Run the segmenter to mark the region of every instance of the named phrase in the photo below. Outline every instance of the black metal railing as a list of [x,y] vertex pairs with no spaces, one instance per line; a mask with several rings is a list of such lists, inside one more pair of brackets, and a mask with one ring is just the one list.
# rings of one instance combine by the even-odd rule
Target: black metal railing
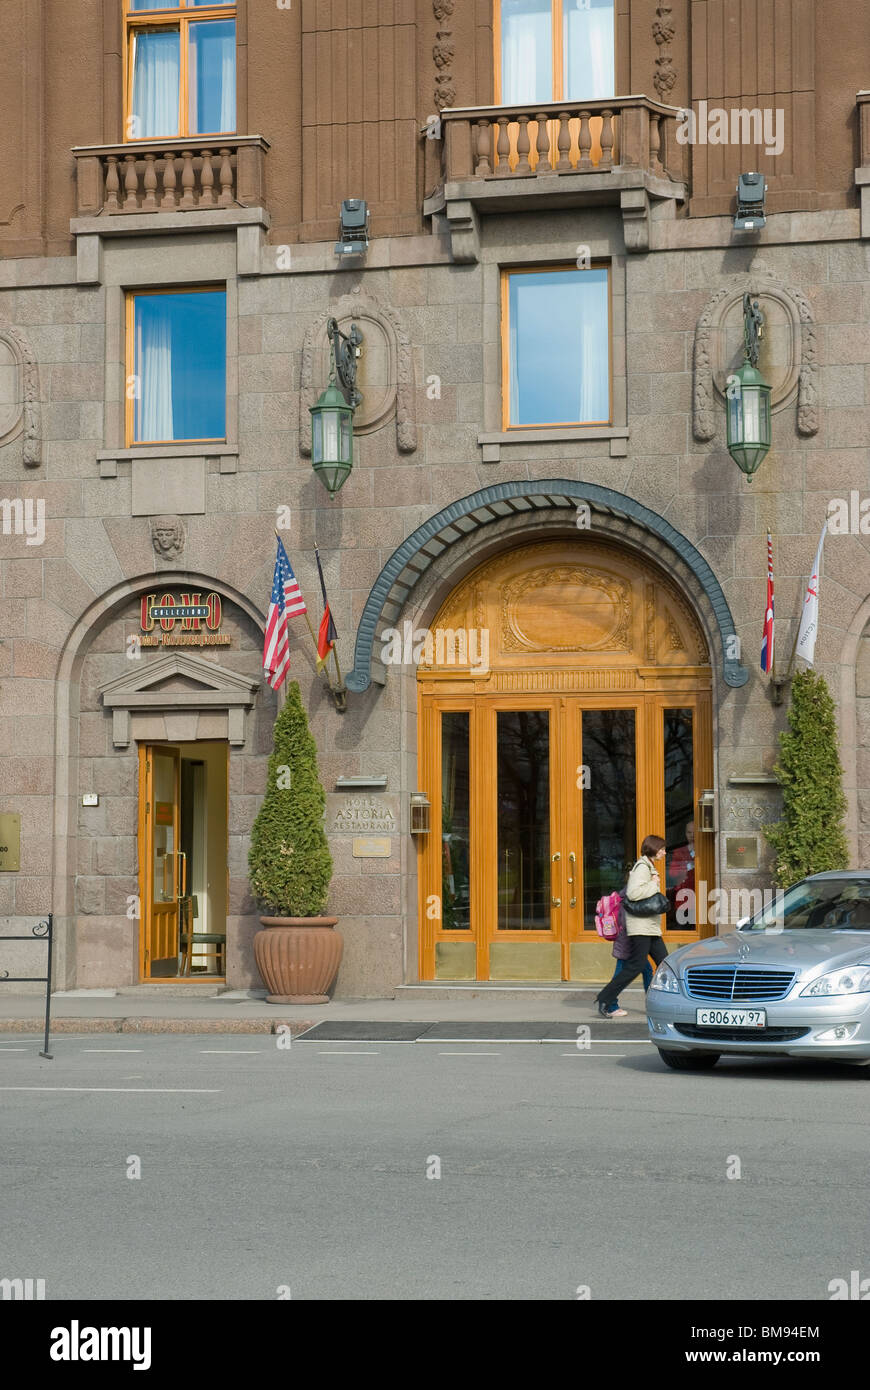
[[52,1060],[52,1054],[48,1051],[49,1041],[53,930],[53,914],[49,913],[46,919],[34,925],[29,934],[0,937],[0,942],[11,941],[24,941],[43,940],[47,942],[48,950],[45,976],[12,977],[6,971],[0,970],[0,981],[5,983],[44,982],[46,986],[44,1034],[44,1046],[39,1056]]

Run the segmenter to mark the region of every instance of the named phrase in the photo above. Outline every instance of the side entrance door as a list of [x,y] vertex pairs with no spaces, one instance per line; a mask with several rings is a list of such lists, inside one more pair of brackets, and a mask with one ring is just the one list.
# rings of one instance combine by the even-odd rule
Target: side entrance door
[[179,850],[180,792],[180,749],[165,745],[148,745],[140,749],[140,781],[145,790],[139,805],[141,814],[140,839],[144,864],[144,897],[142,902],[141,961],[141,979],[146,980],[178,975],[179,952],[179,898],[186,890],[183,854]]

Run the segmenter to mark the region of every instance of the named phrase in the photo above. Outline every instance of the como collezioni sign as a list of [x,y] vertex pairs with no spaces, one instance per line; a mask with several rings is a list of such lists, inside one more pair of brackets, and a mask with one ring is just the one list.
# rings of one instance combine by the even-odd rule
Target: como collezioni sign
[[222,619],[222,603],[220,595],[213,592],[206,594],[204,602],[201,592],[183,592],[177,596],[170,593],[142,595],[140,607],[141,646],[230,646],[231,636],[219,632]]

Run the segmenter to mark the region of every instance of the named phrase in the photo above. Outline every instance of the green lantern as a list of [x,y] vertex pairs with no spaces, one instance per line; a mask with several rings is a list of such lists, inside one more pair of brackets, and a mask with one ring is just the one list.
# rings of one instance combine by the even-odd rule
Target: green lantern
[[750,480],[769,450],[771,442],[770,387],[756,367],[747,358],[738,371],[729,378],[727,393],[727,446],[730,455]]
[[312,462],[314,471],[324,484],[331,498],[335,497],[351,472],[353,464],[353,408],[332,379],[314,406],[309,408],[312,418]]
[[739,370],[728,377],[726,394],[727,414],[727,447],[731,456],[750,481],[752,477],[769,450],[771,442],[771,419],[770,400],[771,388],[758,369],[759,345],[764,332],[764,317],[756,300],[747,291],[743,298],[744,332],[744,360]]

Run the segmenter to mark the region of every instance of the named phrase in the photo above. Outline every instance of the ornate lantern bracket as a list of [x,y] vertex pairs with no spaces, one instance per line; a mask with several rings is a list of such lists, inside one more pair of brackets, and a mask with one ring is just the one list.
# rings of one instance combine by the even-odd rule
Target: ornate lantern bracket
[[356,387],[357,363],[363,338],[362,332],[357,325],[353,324],[348,335],[342,332],[335,318],[329,318],[327,326],[327,331],[331,344],[332,363],[337,377],[339,388],[350,406],[354,409],[362,402],[362,396]]

